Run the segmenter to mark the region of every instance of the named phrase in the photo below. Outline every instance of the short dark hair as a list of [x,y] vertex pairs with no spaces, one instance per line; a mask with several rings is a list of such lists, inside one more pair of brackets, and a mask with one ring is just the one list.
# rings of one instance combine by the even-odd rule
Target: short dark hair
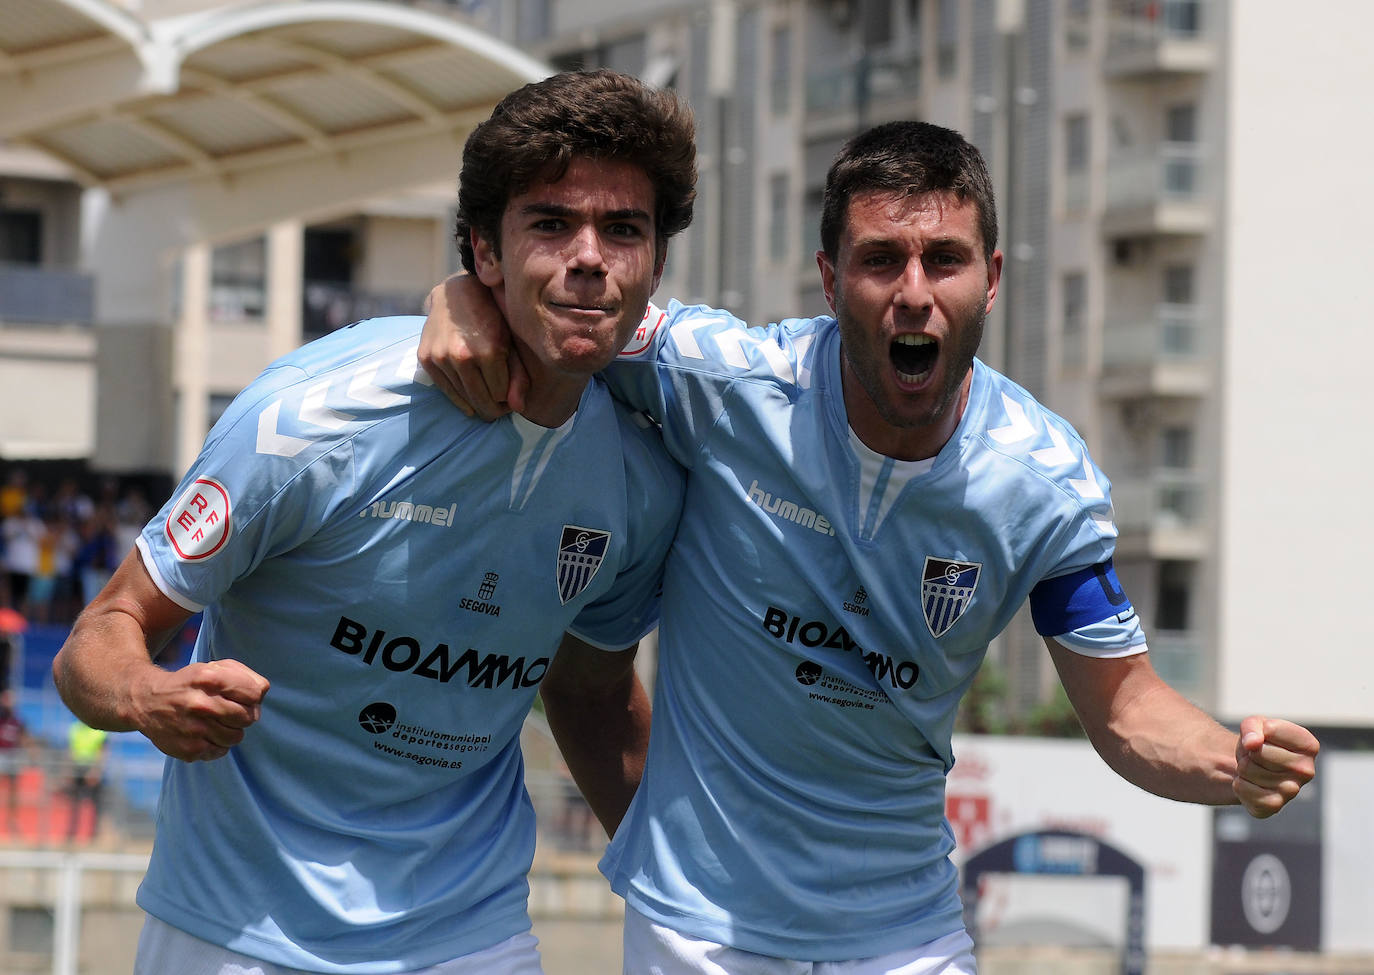
[[456,239],[464,268],[475,271],[470,232],[474,229],[500,253],[500,224],[510,197],[524,192],[538,180],[558,181],[576,156],[626,161],[642,167],[654,188],[656,249],[660,260],[668,239],[688,227],[692,218],[696,178],[695,126],[692,112],[675,94],[650,86],[629,75],[607,70],[561,73],[522,87],[504,97],[487,120],[478,125],[465,142],[459,188]]
[[986,165],[979,151],[956,131],[926,122],[900,121],[878,125],[852,138],[844,145],[829,170],[825,186],[821,220],[821,245],[828,258],[834,261],[851,200],[857,194],[874,191],[908,195],[947,191],[975,205],[986,258],[990,259],[997,242],[997,220],[994,193]]

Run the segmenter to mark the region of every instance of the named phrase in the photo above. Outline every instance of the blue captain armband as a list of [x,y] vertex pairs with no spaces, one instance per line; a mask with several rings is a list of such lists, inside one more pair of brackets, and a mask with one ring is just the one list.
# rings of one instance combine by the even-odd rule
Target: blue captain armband
[[[1095,632],[1105,628],[1118,633],[1124,646],[1143,641],[1135,611],[1123,590],[1110,560],[1069,574],[1041,581],[1030,593],[1032,616],[1037,632],[1044,636],[1058,637],[1091,627]],[[1093,634],[1100,638],[1100,631]]]

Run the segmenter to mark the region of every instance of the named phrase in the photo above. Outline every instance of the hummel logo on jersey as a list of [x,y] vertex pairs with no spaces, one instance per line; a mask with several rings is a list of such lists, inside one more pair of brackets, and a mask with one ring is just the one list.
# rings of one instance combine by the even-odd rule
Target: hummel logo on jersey
[[778,497],[761,489],[756,478],[748,489],[748,499],[766,512],[786,521],[800,525],[822,534],[835,535],[834,528],[826,518],[812,509],[798,506],[795,502]]
[[938,638],[946,633],[965,612],[970,604],[980,576],[981,563],[926,557],[922,580],[922,605],[925,618],[932,635]]
[[362,509],[359,516],[407,521],[444,527],[452,527],[456,513],[456,502],[446,507],[437,507],[425,504],[415,504],[409,501],[377,501]]
[[564,525],[558,551],[557,564],[557,580],[561,603],[565,604],[583,591],[589,585],[603,562],[611,536],[610,532],[569,525]]

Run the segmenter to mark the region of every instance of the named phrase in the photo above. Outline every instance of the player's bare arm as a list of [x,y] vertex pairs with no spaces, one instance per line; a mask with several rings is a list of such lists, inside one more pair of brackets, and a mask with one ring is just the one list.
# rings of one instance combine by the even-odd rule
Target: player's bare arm
[[1133,784],[1165,798],[1213,805],[1242,804],[1251,815],[1263,819],[1279,811],[1314,776],[1318,742],[1307,729],[1287,721],[1257,717],[1245,718],[1237,735],[1191,704],[1157,675],[1145,653],[1122,658],[1100,659],[1077,654],[1051,639],[1045,640],[1067,693],[1092,744],[1109,766]]
[[540,690],[551,729],[577,785],[608,835],[613,835],[622,820],[642,776],[647,751],[651,710],[648,697],[633,667],[637,646],[618,652],[608,652],[589,645],[569,634],[564,637]]
[[455,274],[434,287],[430,292],[418,356],[421,364],[439,388],[467,415],[489,420],[522,408],[529,379],[510,339],[510,330],[490,292],[475,275]]
[[53,664],[54,681],[66,705],[89,726],[112,731],[139,731],[166,755],[186,761],[219,759],[243,739],[244,730],[256,721],[269,682],[235,660],[193,664],[171,672],[157,665],[152,658],[191,615],[159,591],[135,549],[125,559],[106,586],[80,616]]

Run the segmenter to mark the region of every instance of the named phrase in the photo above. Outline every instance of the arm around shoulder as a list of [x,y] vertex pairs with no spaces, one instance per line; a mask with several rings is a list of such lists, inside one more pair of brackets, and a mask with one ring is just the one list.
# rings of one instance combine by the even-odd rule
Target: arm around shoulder
[[257,720],[267,681],[236,660],[189,665],[176,671],[164,670],[152,661],[155,654],[192,614],[159,591],[136,548],[129,553],[104,588],[81,614],[53,663],[53,679],[64,702],[86,725],[110,731],[140,731],[167,755],[187,761],[218,758],[243,737],[243,730]]

